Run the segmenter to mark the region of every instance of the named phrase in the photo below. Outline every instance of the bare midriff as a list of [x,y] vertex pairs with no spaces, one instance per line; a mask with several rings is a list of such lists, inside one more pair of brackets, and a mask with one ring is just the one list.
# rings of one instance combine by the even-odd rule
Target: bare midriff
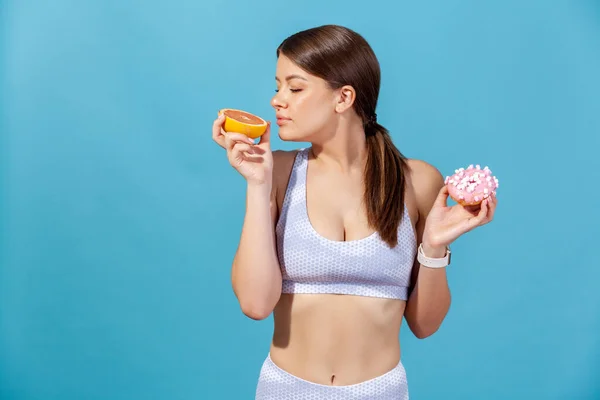
[[318,384],[340,386],[360,383],[384,374],[398,365],[400,354],[399,333],[406,301],[401,300],[330,294],[283,294],[274,312],[275,329],[270,354],[272,361],[283,370],[302,379]]

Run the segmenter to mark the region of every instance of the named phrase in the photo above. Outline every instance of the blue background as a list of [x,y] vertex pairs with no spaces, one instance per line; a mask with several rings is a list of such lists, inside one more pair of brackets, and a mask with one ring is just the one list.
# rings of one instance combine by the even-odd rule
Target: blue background
[[[448,271],[453,297],[452,309],[439,332],[426,340],[414,339],[404,324],[401,339],[412,399],[600,399],[600,270],[598,263],[598,159],[600,120],[600,3],[596,1],[369,1],[242,2],[177,0],[165,1],[5,1],[1,2],[1,100],[0,398],[4,400],[57,399],[252,399],[258,372],[268,349],[273,320],[252,321],[242,316],[230,286],[230,265],[239,237],[244,210],[245,182],[227,163],[224,152],[211,141],[211,124],[220,107],[241,108],[273,119],[269,101],[274,92],[275,48],[285,37],[301,29],[327,23],[345,24],[367,37],[380,59],[383,79],[378,116],[408,157],[426,159],[445,175],[472,162],[488,165],[500,180],[496,221],[460,238],[453,247],[453,265]],[[304,144],[284,143],[274,137],[272,147],[290,149]]]

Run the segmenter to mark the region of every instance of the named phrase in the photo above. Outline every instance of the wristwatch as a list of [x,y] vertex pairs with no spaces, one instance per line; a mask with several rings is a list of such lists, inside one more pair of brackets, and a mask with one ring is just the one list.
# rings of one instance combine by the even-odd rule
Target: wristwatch
[[418,246],[417,259],[422,266],[430,268],[441,268],[445,267],[449,265],[451,260],[451,252],[449,247],[446,247],[446,255],[442,258],[433,258],[427,257],[423,252],[422,243]]

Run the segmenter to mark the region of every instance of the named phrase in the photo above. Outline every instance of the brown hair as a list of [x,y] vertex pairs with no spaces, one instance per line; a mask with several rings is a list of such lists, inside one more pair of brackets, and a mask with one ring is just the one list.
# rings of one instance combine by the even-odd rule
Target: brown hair
[[365,192],[364,197],[369,225],[378,231],[383,240],[393,248],[397,243],[397,231],[404,212],[404,196],[406,159],[394,145],[387,129],[377,123],[375,111],[380,89],[380,68],[379,63],[371,47],[363,37],[350,29],[336,25],[324,25],[299,32],[285,39],[277,49],[277,56],[283,54],[302,69],[325,80],[333,90],[346,85],[352,86],[357,93],[353,108],[362,119],[365,129],[368,156],[364,173]]

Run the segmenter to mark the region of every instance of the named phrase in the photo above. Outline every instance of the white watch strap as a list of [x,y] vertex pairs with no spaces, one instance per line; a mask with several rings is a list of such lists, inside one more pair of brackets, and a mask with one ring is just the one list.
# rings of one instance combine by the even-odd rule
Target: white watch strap
[[422,244],[420,244],[418,248],[417,259],[421,265],[430,268],[441,268],[445,267],[449,265],[451,260],[451,251],[447,246],[445,256],[442,258],[432,258],[428,257],[423,253]]

